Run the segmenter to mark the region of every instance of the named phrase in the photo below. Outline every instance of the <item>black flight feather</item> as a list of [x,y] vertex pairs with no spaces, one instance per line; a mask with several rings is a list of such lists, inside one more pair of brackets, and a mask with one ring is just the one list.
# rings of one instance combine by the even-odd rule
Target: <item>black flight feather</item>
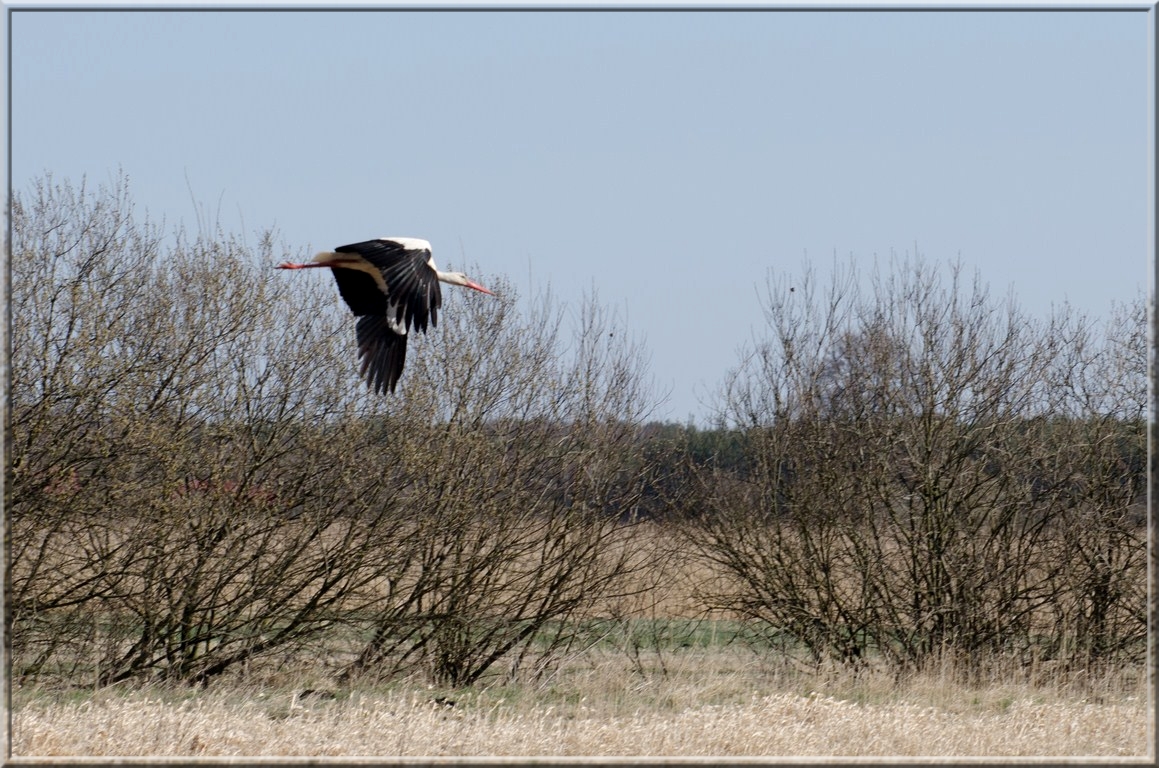
[[400,378],[404,366],[406,354],[406,336],[399,334],[392,330],[385,315],[368,315],[359,318],[356,327],[356,332],[359,356],[362,361],[360,373],[373,392],[382,393],[388,390],[393,393]]

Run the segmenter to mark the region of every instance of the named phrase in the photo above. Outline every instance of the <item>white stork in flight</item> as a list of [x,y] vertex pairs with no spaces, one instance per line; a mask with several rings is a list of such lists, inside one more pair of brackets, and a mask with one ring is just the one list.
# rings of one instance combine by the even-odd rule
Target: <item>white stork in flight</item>
[[472,281],[464,273],[439,271],[433,259],[430,243],[423,239],[404,237],[386,237],[338,247],[334,251],[320,253],[309,263],[282,262],[276,269],[330,268],[342,297],[358,319],[356,329],[359,356],[362,361],[360,372],[371,389],[377,393],[394,390],[404,367],[408,329],[426,331],[428,325],[437,326],[437,312],[442,302],[439,281],[470,288],[494,296],[491,291]]

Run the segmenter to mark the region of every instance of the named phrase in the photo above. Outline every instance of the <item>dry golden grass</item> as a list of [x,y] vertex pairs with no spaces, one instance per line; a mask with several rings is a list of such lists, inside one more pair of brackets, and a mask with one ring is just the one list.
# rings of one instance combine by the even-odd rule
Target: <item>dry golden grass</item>
[[[1153,715],[1141,684],[1082,697],[1059,688],[999,684],[971,690],[930,675],[896,686],[886,678],[809,677],[757,668],[739,655],[692,651],[670,657],[667,674],[632,674],[621,660],[611,657],[583,662],[553,684],[440,692],[419,686],[338,692],[336,697],[298,696],[287,687],[217,689],[201,693],[165,688],[99,692],[70,700],[42,693],[17,691],[12,728],[12,757],[73,756],[664,756],[887,757],[1016,756],[1145,758],[1152,745]],[[453,707],[435,700],[444,695],[454,700]]]
[[291,709],[281,715],[264,703],[209,697],[176,705],[145,696],[81,705],[55,705],[22,709],[14,718],[13,756],[819,756],[1144,756],[1148,745],[1146,710],[1137,704],[1041,703],[1018,699],[1001,711],[961,713],[915,704],[859,705],[827,697],[783,693],[757,697],[748,705],[710,705],[669,713],[642,713],[614,718],[594,712],[565,716],[553,710],[512,710],[501,706],[463,713],[414,696],[374,697]]

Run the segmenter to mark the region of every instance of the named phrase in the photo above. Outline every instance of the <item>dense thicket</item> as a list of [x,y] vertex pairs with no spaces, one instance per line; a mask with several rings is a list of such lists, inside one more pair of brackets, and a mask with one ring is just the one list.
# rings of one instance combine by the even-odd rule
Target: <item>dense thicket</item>
[[95,191],[46,178],[13,200],[11,385],[6,442],[6,632],[16,679],[60,678],[89,685],[161,678],[203,683],[264,659],[311,658],[340,680],[420,673],[442,684],[466,685],[490,674],[537,675],[588,638],[594,621],[632,619],[631,605],[656,605],[669,569],[708,566],[719,578],[700,581],[695,609],[741,620],[776,641],[771,647],[813,660],[912,668],[946,653],[1089,664],[1140,658],[1146,629],[1145,420],[1146,333],[1143,300],[1119,307],[1100,325],[1065,307],[1043,322],[1033,320],[953,267],[947,277],[921,262],[899,264],[865,282],[851,269],[822,291],[808,274],[794,286],[771,279],[765,302],[767,334],[721,385],[719,423],[710,429],[651,423],[646,354],[593,295],[571,308],[544,293],[524,302],[500,275],[487,279],[502,299],[446,291],[438,330],[415,337],[398,397],[370,396],[356,379],[353,324],[326,274],[276,274],[270,266],[290,256],[267,233],[252,243],[222,232],[167,232],[135,215],[125,179]]

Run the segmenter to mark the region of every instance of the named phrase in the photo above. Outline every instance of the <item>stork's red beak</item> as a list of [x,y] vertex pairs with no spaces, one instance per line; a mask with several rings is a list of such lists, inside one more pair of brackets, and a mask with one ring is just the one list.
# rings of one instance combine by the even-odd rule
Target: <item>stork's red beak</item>
[[467,280],[466,287],[482,292],[489,295],[495,295],[493,292],[482,286],[472,281]]
[[297,263],[286,261],[276,266],[277,269],[300,269],[316,267],[327,267],[332,265],[325,263],[314,262],[302,263]]

